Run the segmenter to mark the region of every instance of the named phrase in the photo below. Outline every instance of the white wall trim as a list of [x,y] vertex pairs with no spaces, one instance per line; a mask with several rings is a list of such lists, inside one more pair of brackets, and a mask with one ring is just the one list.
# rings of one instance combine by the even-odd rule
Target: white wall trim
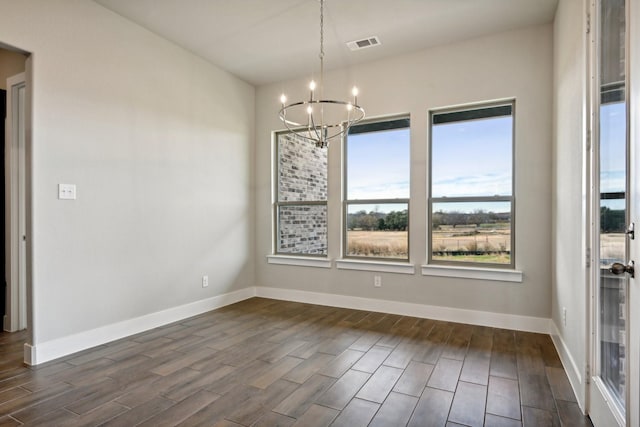
[[563,339],[557,326],[552,319],[550,322],[550,334],[555,347],[567,375],[575,396],[576,396],[579,406],[583,413],[585,412],[584,391],[584,385],[582,371],[577,365],[567,345]]
[[23,349],[23,354],[24,362],[28,365],[34,365],[35,363],[35,348],[31,345],[27,343],[25,343]]
[[339,269],[353,270],[370,271],[407,274],[415,274],[415,267],[413,264],[397,262],[383,261],[373,261],[349,259],[336,260],[336,267]]
[[277,288],[265,287],[256,287],[255,296],[282,300],[300,302],[352,309],[365,310],[455,322],[517,330],[548,334],[550,330],[550,319],[534,317],[463,309],[367,298]]
[[523,279],[523,275],[522,271],[507,269],[468,267],[453,266],[433,265],[421,265],[422,275],[428,276],[449,277],[465,278],[472,279],[497,281],[514,282],[522,283]]
[[28,343],[25,343],[23,348],[23,352],[24,362],[25,363],[30,366],[35,365],[36,351],[35,347]]
[[255,287],[250,287],[157,312],[64,337],[31,346],[25,345],[25,358],[24,362],[30,365],[36,365],[90,348],[174,322],[178,321],[247,299],[255,296]]
[[279,255],[267,255],[267,260],[268,264],[302,266],[309,267],[327,268],[331,268],[332,264],[331,260],[327,258],[295,256]]
[[[287,289],[266,287],[249,287],[240,290],[109,325],[32,346],[25,343],[24,352],[24,362],[30,365],[36,365],[161,326],[197,315],[256,296],[273,299],[395,314],[508,329],[551,334],[570,379],[575,394],[574,378],[577,373],[578,384],[582,384],[582,378],[568,350],[560,338],[557,329],[550,319],[517,315],[411,303]],[[584,403],[579,402],[582,409]],[[569,365],[573,369],[566,369]],[[558,344],[557,339],[563,344]]]

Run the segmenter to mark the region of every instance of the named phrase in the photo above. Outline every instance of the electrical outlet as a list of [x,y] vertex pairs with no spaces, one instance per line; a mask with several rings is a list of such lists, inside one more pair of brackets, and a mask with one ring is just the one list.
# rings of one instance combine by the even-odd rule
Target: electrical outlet
[[382,280],[380,275],[374,275],[374,287],[381,287],[382,285]]
[[76,185],[74,184],[58,184],[58,198],[61,200],[75,200],[76,198]]
[[562,311],[562,315],[563,325],[566,326],[567,324],[567,311],[566,307],[563,307]]
[[209,283],[208,282],[208,275],[207,277],[206,275],[202,277],[202,286],[203,288],[208,287]]

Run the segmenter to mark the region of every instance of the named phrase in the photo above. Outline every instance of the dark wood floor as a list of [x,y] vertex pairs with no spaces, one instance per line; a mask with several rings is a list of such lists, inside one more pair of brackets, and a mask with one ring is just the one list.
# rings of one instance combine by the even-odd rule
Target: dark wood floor
[[255,298],[33,368],[21,366],[23,334],[0,334],[0,426],[29,425],[64,426],[310,426],[496,426],[590,426],[589,420],[582,416],[549,336],[392,315]]

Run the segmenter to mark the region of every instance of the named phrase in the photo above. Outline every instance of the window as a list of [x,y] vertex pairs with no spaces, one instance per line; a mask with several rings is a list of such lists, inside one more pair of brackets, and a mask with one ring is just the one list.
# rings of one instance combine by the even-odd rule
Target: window
[[345,139],[345,165],[344,242],[344,257],[356,257],[401,260],[408,260],[409,256],[408,246],[410,175],[410,143],[409,118],[397,118],[383,121],[371,122],[354,126],[349,131]]
[[277,163],[274,211],[275,225],[275,254],[327,256],[327,149],[317,149],[314,145],[290,132],[276,133],[276,155]]
[[514,102],[477,106],[472,109],[460,109],[434,112],[430,113],[430,173],[429,228],[430,233],[428,263],[514,267],[514,183],[513,174],[514,130]]

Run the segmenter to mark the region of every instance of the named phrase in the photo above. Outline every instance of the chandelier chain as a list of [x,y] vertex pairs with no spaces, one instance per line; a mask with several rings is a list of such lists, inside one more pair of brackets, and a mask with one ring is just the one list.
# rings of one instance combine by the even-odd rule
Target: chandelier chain
[[320,85],[322,88],[323,81],[324,65],[323,67],[324,53],[324,0],[320,0],[320,51],[319,55],[320,63]]

